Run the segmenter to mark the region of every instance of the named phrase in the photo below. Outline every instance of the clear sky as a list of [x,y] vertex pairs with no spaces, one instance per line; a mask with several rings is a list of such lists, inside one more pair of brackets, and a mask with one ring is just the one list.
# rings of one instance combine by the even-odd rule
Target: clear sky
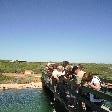
[[13,60],[18,59],[18,60],[37,61],[61,61],[66,60],[74,62],[85,62],[108,63],[112,63],[112,0],[0,0],[0,59],[9,59]]

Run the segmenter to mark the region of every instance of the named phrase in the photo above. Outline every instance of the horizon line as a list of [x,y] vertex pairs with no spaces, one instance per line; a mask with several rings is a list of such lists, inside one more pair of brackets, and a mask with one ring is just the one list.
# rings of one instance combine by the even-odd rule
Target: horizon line
[[77,61],[73,61],[67,60],[37,60],[39,59],[35,60],[31,60],[23,59],[25,60],[19,59],[1,59],[0,57],[0,61],[8,61],[12,62],[17,61],[30,62],[46,62],[44,63],[49,62],[54,62],[59,63],[60,62],[67,61],[71,63],[77,63],[75,64],[79,63],[83,63],[87,64],[85,63],[90,64],[112,64],[112,63],[98,62],[87,62],[81,61],[83,62],[79,61],[81,62]]

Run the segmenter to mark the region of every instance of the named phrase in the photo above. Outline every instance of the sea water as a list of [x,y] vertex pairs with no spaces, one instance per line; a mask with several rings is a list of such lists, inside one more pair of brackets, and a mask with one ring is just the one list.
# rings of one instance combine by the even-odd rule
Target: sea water
[[55,110],[51,104],[51,103],[44,92],[42,91],[44,90],[36,89],[26,89],[22,90],[11,90],[1,91],[0,94],[0,112],[51,112],[55,111]]

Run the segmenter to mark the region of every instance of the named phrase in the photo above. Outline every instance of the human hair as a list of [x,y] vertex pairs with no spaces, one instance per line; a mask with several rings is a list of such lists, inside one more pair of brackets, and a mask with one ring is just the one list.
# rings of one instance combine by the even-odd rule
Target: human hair
[[92,72],[87,72],[89,73],[84,73],[83,77],[82,78],[82,83],[89,82],[92,80],[93,76]]
[[67,61],[63,61],[62,64],[64,68],[68,65],[69,65],[69,62]]
[[81,70],[85,69],[83,68],[85,67],[81,64],[78,64],[78,68]]
[[72,75],[72,67],[73,66],[70,65],[66,66],[65,71],[65,73],[67,76]]
[[57,69],[58,65],[57,63],[56,63],[52,65],[53,69]]
[[72,71],[72,73],[73,75],[78,68],[78,66],[73,66]]

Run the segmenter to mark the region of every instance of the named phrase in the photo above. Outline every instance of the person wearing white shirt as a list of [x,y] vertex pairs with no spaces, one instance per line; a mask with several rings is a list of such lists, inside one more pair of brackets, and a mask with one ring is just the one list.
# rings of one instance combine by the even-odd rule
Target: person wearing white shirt
[[54,69],[52,73],[52,77],[53,77],[57,79],[58,79],[58,75],[59,73],[57,69]]

